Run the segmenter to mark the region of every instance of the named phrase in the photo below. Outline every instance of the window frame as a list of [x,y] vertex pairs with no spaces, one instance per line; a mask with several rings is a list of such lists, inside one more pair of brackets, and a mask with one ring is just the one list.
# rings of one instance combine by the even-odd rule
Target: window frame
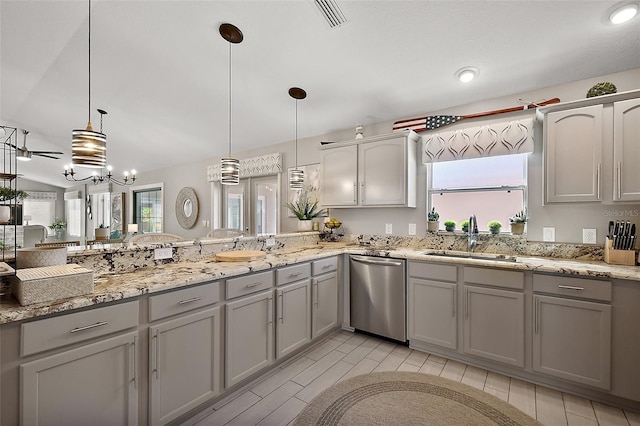
[[[135,205],[135,196],[137,192],[146,192],[154,189],[159,190],[161,194],[162,215],[161,224],[163,233],[165,229],[165,213],[166,209],[165,204],[165,195],[164,182],[159,183],[142,185],[133,186],[129,188],[127,205],[128,207],[128,217],[129,221],[126,223],[133,224],[137,224],[136,219],[136,213],[134,209]],[[142,228],[139,223],[139,232],[142,233]]]

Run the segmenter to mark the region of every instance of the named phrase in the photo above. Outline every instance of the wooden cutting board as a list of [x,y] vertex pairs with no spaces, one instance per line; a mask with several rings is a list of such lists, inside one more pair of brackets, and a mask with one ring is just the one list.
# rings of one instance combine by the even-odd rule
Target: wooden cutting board
[[241,262],[248,261],[257,260],[265,258],[266,254],[265,252],[252,250],[237,250],[235,251],[229,251],[217,253],[215,256],[215,261],[230,262]]

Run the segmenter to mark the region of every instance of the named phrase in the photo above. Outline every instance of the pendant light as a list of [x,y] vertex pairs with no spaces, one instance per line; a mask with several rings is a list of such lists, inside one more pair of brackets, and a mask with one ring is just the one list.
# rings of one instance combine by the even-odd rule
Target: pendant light
[[93,131],[91,123],[91,0],[89,0],[88,33],[88,123],[86,129],[72,130],[72,162],[73,166],[92,168],[102,168],[106,166],[106,134]]
[[295,168],[289,172],[289,185],[290,189],[299,190],[303,189],[304,185],[304,171],[298,169],[298,159],[297,150],[298,146],[297,133],[297,110],[298,100],[305,99],[306,97],[306,93],[303,89],[296,87],[291,87],[288,92],[291,97],[295,99]]
[[220,35],[229,43],[229,139],[228,156],[221,159],[221,183],[224,185],[237,185],[239,181],[240,168],[238,159],[232,158],[231,154],[232,142],[232,59],[231,54],[232,48],[232,44],[238,44],[243,41],[243,33],[235,26],[228,23],[222,23],[219,28]]

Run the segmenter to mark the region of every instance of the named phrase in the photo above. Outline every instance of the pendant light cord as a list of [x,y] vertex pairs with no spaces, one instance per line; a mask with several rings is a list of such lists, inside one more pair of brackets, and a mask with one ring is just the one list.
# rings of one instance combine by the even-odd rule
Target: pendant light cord
[[298,139],[297,124],[297,120],[298,116],[297,111],[298,99],[295,99],[295,160],[296,170],[298,167],[298,144],[297,137]]
[[88,122],[91,123],[91,64],[91,0],[88,0],[89,8],[88,27],[89,31],[88,38],[88,84]]
[[229,153],[228,157],[231,158],[232,136],[232,61],[232,44],[233,43],[229,42],[229,147],[228,149]]

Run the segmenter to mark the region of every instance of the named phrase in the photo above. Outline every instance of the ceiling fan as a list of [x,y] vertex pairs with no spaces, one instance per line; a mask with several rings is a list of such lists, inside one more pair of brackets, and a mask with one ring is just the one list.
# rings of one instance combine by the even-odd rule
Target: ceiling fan
[[30,161],[33,154],[34,155],[54,159],[59,159],[59,158],[51,155],[63,155],[63,152],[49,151],[32,151],[27,149],[26,144],[26,138],[30,131],[23,129],[22,132],[24,136],[22,148],[8,142],[4,142],[16,150],[16,159],[23,161]]

